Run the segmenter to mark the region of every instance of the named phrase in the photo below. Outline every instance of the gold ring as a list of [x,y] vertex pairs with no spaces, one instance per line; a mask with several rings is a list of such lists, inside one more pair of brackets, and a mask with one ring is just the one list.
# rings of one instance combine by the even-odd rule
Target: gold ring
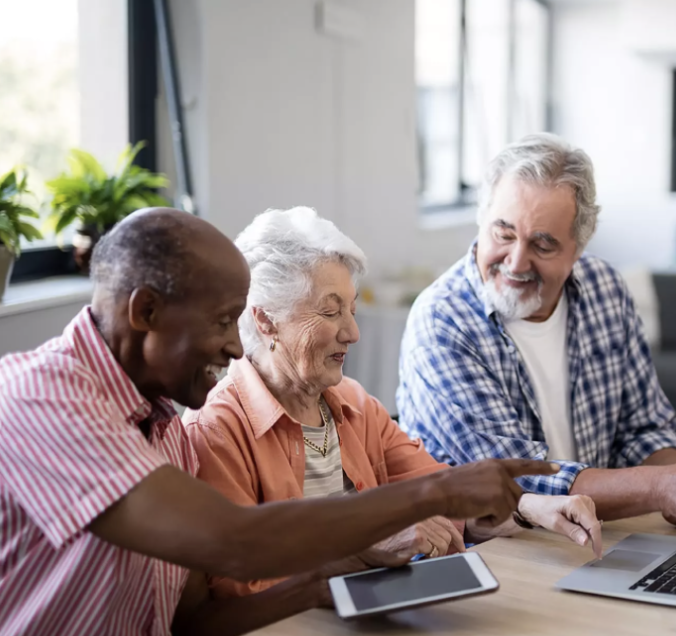
[[431,559],[432,558],[436,558],[439,554],[438,548],[435,546],[433,546],[433,548],[429,555]]

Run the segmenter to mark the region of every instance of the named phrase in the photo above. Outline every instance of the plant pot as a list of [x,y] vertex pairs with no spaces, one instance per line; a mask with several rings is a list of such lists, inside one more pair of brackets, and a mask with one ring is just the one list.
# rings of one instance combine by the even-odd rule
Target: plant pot
[[74,259],[80,272],[87,275],[89,274],[90,263],[94,248],[103,235],[112,229],[113,225],[106,225],[101,233],[95,224],[81,226],[75,230],[72,241]]
[[101,234],[95,225],[87,225],[76,229],[72,239],[74,259],[80,272],[84,274],[89,274],[90,263],[94,247],[101,237]]
[[15,258],[13,254],[3,245],[0,245],[0,301],[2,301],[3,296],[10,279],[14,264]]

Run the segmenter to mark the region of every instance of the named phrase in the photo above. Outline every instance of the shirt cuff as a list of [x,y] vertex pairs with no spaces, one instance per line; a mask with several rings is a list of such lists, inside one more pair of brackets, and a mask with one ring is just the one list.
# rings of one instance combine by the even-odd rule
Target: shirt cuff
[[561,468],[559,472],[554,475],[548,476],[530,476],[518,478],[516,481],[520,484],[524,491],[535,494],[552,495],[568,495],[573,483],[581,471],[589,467],[588,465],[575,462],[555,461],[551,462],[558,464]]
[[648,432],[633,438],[623,446],[613,466],[615,468],[619,468],[635,466],[639,466],[651,455],[660,450],[667,448],[676,448],[676,431],[662,430]]

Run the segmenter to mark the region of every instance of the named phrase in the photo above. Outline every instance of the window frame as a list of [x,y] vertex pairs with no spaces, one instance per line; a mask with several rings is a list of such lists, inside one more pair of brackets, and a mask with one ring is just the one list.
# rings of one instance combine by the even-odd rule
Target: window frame
[[[135,163],[155,172],[157,160],[156,102],[158,91],[157,41],[153,0],[127,0],[127,26],[129,110],[129,142],[133,144],[141,140],[146,141],[146,145],[138,154]],[[12,284],[66,275],[77,275],[78,271],[73,256],[72,246],[51,246],[47,247],[27,247],[22,250],[21,257],[15,261],[10,282]]]
[[[454,179],[458,195],[454,199],[444,203],[418,204],[419,213],[426,217],[439,215],[465,213],[477,204],[477,188],[465,182],[463,177],[465,162],[465,131],[464,126],[466,102],[467,80],[466,70],[469,59],[467,41],[467,3],[472,0],[460,0],[458,5],[459,17],[458,60],[458,102],[460,106],[456,116],[457,136],[458,142],[455,151],[459,168]],[[544,89],[544,118],[546,131],[552,131],[552,105],[553,31],[553,12],[549,0],[533,0],[547,11],[547,40],[545,66],[547,73]],[[516,41],[515,6],[516,0],[504,0],[509,3],[508,48],[508,84],[506,109],[513,109],[512,99],[515,85]],[[674,158],[673,183],[676,192],[676,71],[675,69],[674,90],[675,99],[674,120]],[[422,162],[419,156],[418,163]]]
[[671,154],[670,177],[670,193],[676,193],[676,67],[672,71],[672,119],[671,142]]

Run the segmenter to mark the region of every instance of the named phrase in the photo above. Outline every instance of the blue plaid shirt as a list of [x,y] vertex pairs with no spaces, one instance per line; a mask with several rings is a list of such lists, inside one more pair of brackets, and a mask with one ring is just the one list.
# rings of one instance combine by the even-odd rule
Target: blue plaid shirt
[[[482,299],[483,283],[475,261],[475,243],[467,255],[418,297],[409,316],[400,354],[400,384],[396,395],[401,427],[410,435],[422,438],[427,450],[439,461],[457,465],[484,458],[547,458],[548,448],[544,437],[533,386],[524,362],[494,308]],[[586,467],[623,467],[639,465],[651,454],[663,448],[676,447],[676,421],[674,412],[660,387],[634,303],[621,276],[602,260],[583,254],[566,283],[569,304],[567,327],[572,422],[579,462],[560,461],[562,470],[553,477],[526,477],[519,481],[526,491],[545,494],[567,494],[578,473]]]

